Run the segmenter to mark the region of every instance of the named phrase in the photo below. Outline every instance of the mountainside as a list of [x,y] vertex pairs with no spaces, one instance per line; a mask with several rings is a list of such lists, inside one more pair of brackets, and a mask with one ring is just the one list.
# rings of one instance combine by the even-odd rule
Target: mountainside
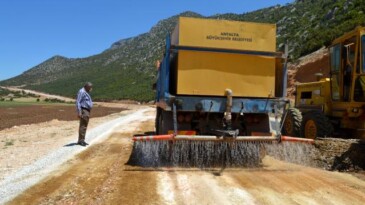
[[[23,85],[27,88],[65,96],[74,97],[77,91],[86,81],[94,82],[93,98],[98,99],[130,99],[142,101],[152,100],[154,95],[151,88],[156,76],[155,61],[163,57],[164,43],[165,37],[175,26],[179,16],[204,17],[192,12],[186,12],[158,22],[149,32],[135,37],[121,40],[116,42],[108,49],[100,54],[84,58],[73,59],[60,56],[55,56],[16,77],[0,82],[0,85]],[[365,0],[298,0],[293,3],[283,6],[279,5],[243,14],[221,14],[203,18],[225,19],[231,20],[273,23],[277,23],[277,49],[282,49],[284,42],[288,42],[290,47],[290,55],[293,60],[330,44],[333,39],[354,28],[359,25],[365,25]]]

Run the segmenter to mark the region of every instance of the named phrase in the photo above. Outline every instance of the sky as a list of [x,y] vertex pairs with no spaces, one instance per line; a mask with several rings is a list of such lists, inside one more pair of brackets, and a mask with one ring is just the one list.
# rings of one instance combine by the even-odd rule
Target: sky
[[158,21],[186,11],[192,11],[207,16],[226,13],[235,13],[239,14],[279,4],[284,5],[295,0],[131,0],[127,1],[123,0],[0,0],[0,81],[16,76],[46,60],[52,56],[59,55],[71,58],[79,58],[97,54],[109,48],[111,44],[121,39],[135,36],[149,31]]

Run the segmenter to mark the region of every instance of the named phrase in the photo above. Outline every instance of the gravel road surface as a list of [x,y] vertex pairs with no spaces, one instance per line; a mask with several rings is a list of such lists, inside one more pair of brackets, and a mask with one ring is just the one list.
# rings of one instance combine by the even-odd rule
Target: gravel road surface
[[[5,177],[0,183],[0,204],[4,203],[28,188],[36,184],[54,170],[60,165],[70,159],[77,154],[86,150],[86,148],[76,145],[75,145],[74,141],[65,146],[61,147],[44,157],[12,174]],[[104,139],[111,134],[114,128],[123,124],[127,124],[134,120],[142,118],[143,114],[146,110],[144,109],[133,113],[113,120],[105,123],[99,126],[88,131],[86,138],[90,145],[97,143]],[[77,139],[76,135],[74,138]]]
[[[93,141],[93,144],[86,149],[75,147],[72,156],[64,158],[57,169],[53,169],[47,177],[45,173],[37,172],[39,182],[21,193],[24,187],[7,194],[20,194],[10,201],[9,204],[271,204],[362,204],[365,200],[365,181],[350,174],[328,171],[294,164],[278,160],[270,156],[264,158],[260,167],[256,168],[227,168],[218,174],[219,170],[212,169],[202,170],[195,168],[162,167],[158,168],[145,168],[126,164],[130,156],[133,144],[131,137],[133,133],[141,133],[153,130],[155,113],[153,109],[141,110],[116,121],[113,126],[109,126],[101,134],[105,136]],[[10,181],[1,183],[1,190],[7,189],[14,190],[13,186],[17,186],[17,181],[14,177],[14,185],[10,185]],[[12,198],[2,192],[1,197],[7,197],[2,203]],[[82,149],[81,153],[76,150]]]

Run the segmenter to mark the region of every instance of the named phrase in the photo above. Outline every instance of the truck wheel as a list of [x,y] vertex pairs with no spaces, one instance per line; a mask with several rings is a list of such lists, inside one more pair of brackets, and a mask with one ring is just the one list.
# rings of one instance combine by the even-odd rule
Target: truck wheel
[[285,135],[290,136],[299,137],[301,133],[302,117],[302,115],[300,111],[298,109],[294,108],[290,108],[287,110],[287,114],[282,128],[282,134]]
[[172,112],[166,111],[158,107],[156,115],[156,119],[155,123],[156,133],[160,135],[163,134],[167,134],[169,130],[173,130],[172,116]]
[[334,129],[332,125],[328,119],[322,112],[318,111],[310,111],[306,113],[305,114],[303,118],[302,131],[302,136],[306,138],[313,139],[317,138],[318,137],[328,137],[332,135]]
[[161,122],[160,124],[161,118],[160,120],[161,116],[161,111],[162,109],[158,107],[157,107],[156,111],[155,126],[156,134],[162,134],[160,133],[161,131],[160,126]]

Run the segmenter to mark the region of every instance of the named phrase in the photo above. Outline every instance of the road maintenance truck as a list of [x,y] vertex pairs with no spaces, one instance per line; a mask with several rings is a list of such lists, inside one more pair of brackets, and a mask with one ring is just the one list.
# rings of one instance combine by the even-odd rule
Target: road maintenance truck
[[271,135],[274,128],[270,126],[269,114],[279,102],[285,91],[285,82],[286,76],[283,65],[284,61],[282,53],[276,52],[276,26],[272,24],[266,24],[192,18],[180,17],[179,22],[171,36],[166,37],[166,51],[158,72],[156,99],[157,104],[156,127],[157,134],[166,134],[171,133],[185,135],[214,135],[227,137],[248,136],[260,135],[264,136]]
[[[169,144],[158,145],[162,150],[152,153],[145,153],[138,156],[155,156],[167,155],[164,159],[169,160],[173,158],[196,160],[194,155],[205,155],[209,152],[213,152],[212,156],[219,161],[231,159],[239,152],[249,158],[253,157],[241,151],[249,147],[248,143],[280,141],[290,139],[281,136],[281,116],[285,116],[286,92],[287,73],[286,68],[286,55],[276,51],[276,25],[272,24],[180,17],[177,25],[172,33],[167,36],[164,56],[158,67],[158,76],[156,86],[156,120],[155,124],[156,136],[135,136],[133,140],[151,143],[162,141],[170,141]],[[140,146],[141,152],[146,152],[152,149]],[[187,147],[191,147],[184,151],[175,151]],[[184,141],[184,143],[177,146],[177,141]],[[244,146],[238,146],[238,142],[244,142]],[[199,146],[199,151],[191,151]],[[180,153],[186,153],[182,158]],[[222,153],[218,157],[216,153]],[[196,161],[195,165],[201,163]],[[228,150],[222,147],[229,147]],[[209,143],[214,141],[214,145]]]

